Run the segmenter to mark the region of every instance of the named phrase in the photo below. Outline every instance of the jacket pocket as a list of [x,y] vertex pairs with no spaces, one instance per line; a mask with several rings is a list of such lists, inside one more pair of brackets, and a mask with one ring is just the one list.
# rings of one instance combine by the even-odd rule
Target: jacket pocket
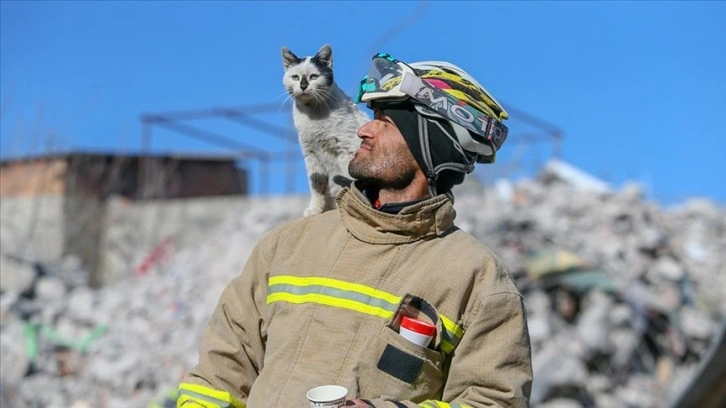
[[397,312],[391,320],[381,325],[378,334],[373,336],[373,340],[367,346],[360,363],[361,371],[358,378],[360,394],[363,398],[381,398],[419,402],[428,399],[440,399],[444,383],[444,353],[431,348],[420,346],[401,336],[397,331],[402,313],[411,317],[418,317],[410,314],[411,297],[405,296]]

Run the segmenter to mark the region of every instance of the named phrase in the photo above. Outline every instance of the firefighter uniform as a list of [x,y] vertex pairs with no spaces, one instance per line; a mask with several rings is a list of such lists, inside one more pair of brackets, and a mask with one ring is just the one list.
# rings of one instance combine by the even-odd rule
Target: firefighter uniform
[[[319,385],[340,384],[349,390],[348,398],[362,398],[375,407],[462,407],[527,406],[532,377],[530,346],[523,301],[501,260],[480,241],[454,226],[455,213],[452,201],[443,194],[406,207],[397,216],[374,210],[365,195],[353,185],[337,195],[338,209],[315,216],[298,219],[269,231],[255,247],[241,274],[226,287],[202,337],[198,363],[180,384],[178,406],[280,408],[307,407],[306,391]],[[410,342],[397,333],[403,315],[433,323],[438,330],[427,348]]]

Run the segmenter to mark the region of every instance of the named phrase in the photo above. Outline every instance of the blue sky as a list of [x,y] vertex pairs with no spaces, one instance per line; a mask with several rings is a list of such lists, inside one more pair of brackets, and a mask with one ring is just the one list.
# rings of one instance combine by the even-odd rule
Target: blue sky
[[[80,150],[139,152],[142,147],[141,114],[229,107],[276,106],[255,118],[289,129],[291,121],[282,86],[280,47],[284,45],[300,56],[313,54],[325,43],[332,45],[337,83],[352,95],[374,52],[385,51],[405,61],[439,59],[454,62],[480,80],[501,103],[555,125],[564,135],[558,147],[511,111],[510,137],[497,164],[476,170],[491,176],[517,177],[557,154],[564,160],[618,187],[631,180],[643,184],[650,197],[666,205],[700,195],[726,204],[726,2],[568,2],[413,2],[320,2],[306,1],[230,2],[123,2],[1,1],[0,10],[0,155],[4,158],[43,153]],[[184,122],[275,155],[296,154],[298,147],[247,126],[221,119],[200,119]],[[306,191],[304,169],[298,154],[292,167],[278,161],[265,168],[252,159],[244,162],[252,172],[253,192]],[[150,146],[154,152],[229,154],[230,150],[154,126]],[[537,144],[524,143],[534,131]],[[260,174],[269,174],[272,181],[263,182]],[[285,176],[292,171],[298,175],[291,180]]]

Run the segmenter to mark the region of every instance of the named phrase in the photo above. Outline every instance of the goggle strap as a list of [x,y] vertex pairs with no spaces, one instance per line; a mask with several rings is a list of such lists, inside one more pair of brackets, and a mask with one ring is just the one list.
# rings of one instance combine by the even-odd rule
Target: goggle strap
[[[450,95],[436,87],[429,84],[414,74],[408,73],[404,73],[399,89],[404,93],[423,105],[428,107],[444,117],[450,121],[459,123],[463,127],[478,133],[480,132],[484,133],[491,123],[493,118],[485,114],[465,103],[460,103],[452,99]],[[470,115],[478,120],[482,129],[478,129],[473,123],[469,123],[457,120],[450,114],[449,109],[453,109],[454,106],[467,111]],[[438,101],[446,101],[444,104]]]
[[[456,136],[456,139],[449,134],[438,121],[430,121],[437,125],[455,144],[455,146],[459,146],[464,149],[477,154],[487,156],[492,156],[493,154],[490,146],[485,146],[474,140],[468,130],[462,126],[444,117],[438,113],[420,104],[415,104],[414,106],[419,115],[421,115],[447,121],[453,128]],[[465,153],[463,152],[457,147],[461,154],[466,158]]]

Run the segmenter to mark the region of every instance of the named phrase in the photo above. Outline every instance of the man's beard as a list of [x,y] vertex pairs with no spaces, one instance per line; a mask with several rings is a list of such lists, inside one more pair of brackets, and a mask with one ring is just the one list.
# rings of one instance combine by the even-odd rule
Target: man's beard
[[399,156],[395,155],[387,155],[381,160],[376,161],[370,157],[361,158],[356,155],[351,161],[348,168],[350,176],[356,180],[363,187],[379,189],[389,189],[400,190],[409,186],[415,178],[416,168],[412,166]]

